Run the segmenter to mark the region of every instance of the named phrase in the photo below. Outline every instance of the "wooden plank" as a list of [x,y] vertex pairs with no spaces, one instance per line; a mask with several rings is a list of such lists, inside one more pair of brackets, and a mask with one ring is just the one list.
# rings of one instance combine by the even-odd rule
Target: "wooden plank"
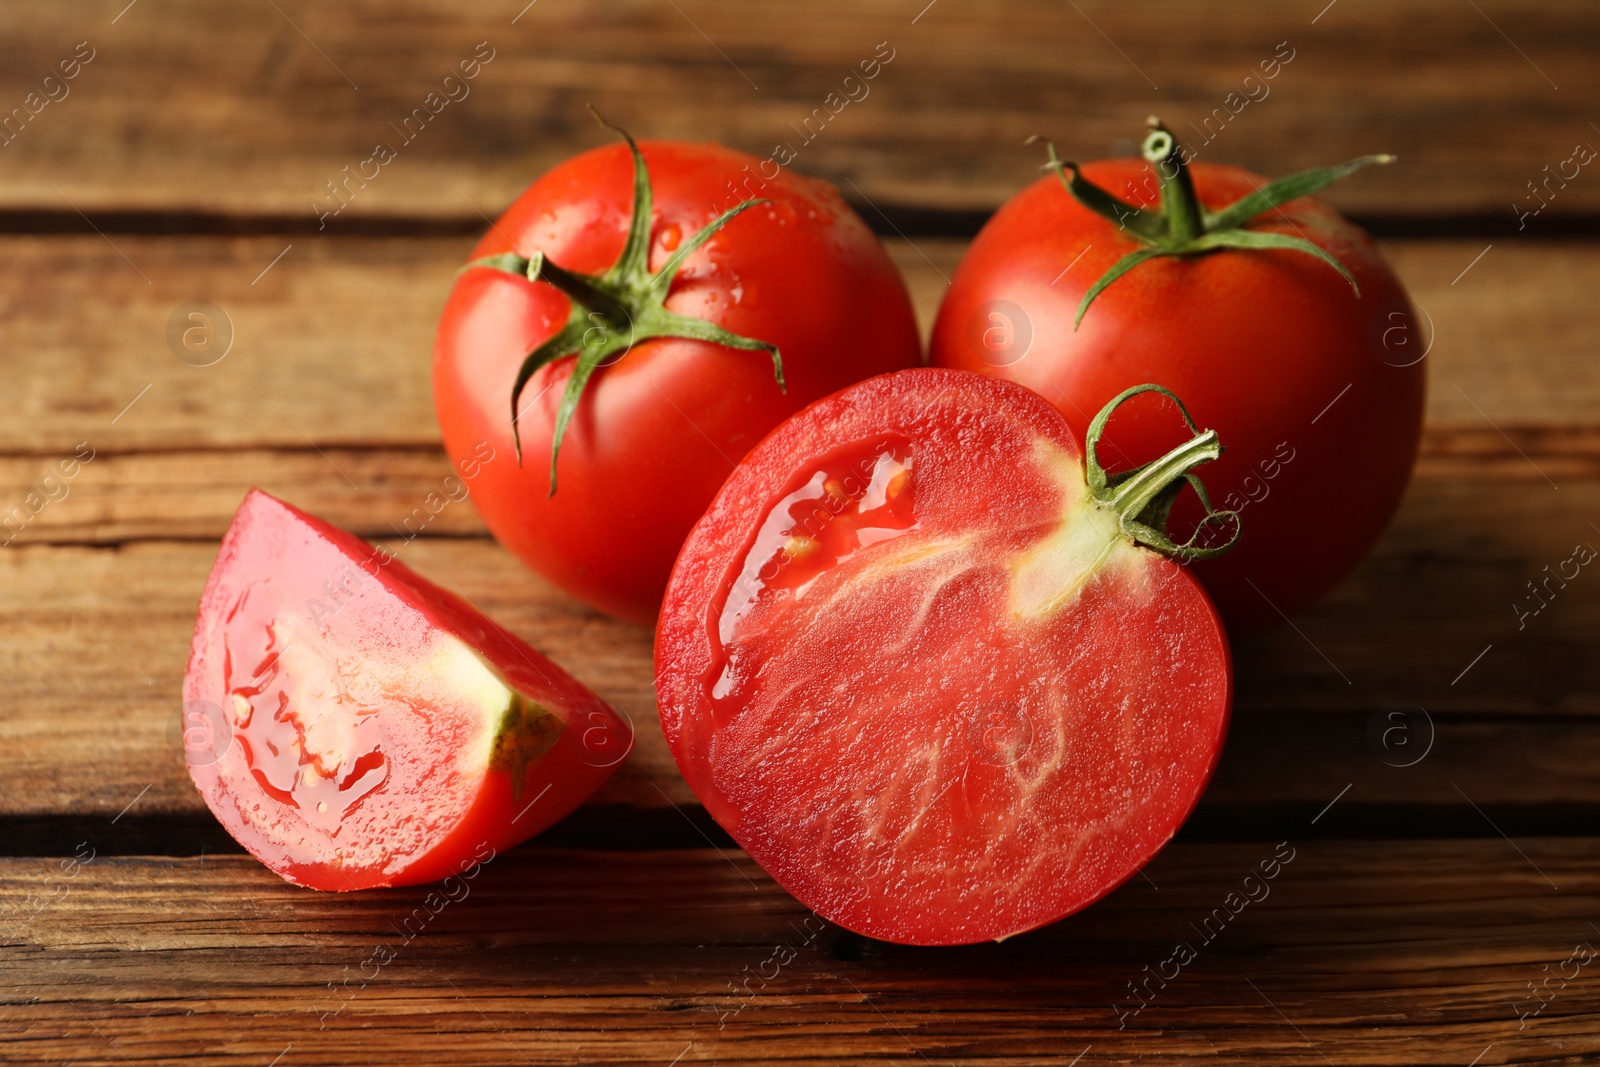
[[[0,455],[0,501],[18,505],[35,493],[39,511],[10,515],[11,525],[0,528],[0,544],[116,544],[131,540],[219,540],[247,488],[256,485],[368,538],[404,536],[489,536],[470,502],[471,483],[453,475],[449,460],[436,444],[408,447],[245,448],[96,453],[90,463],[77,463],[73,477],[61,478],[60,462],[76,459],[71,450],[55,455]],[[1584,494],[1586,485],[1600,479],[1600,428],[1514,427],[1508,436],[1485,427],[1436,427],[1425,432],[1417,478],[1441,484],[1486,480],[1516,493],[1526,484],[1549,486],[1544,477]],[[449,502],[428,510],[424,503],[430,493]],[[1557,505],[1533,493],[1534,504]],[[1488,512],[1476,521],[1492,522]]]
[[[1425,465],[1394,525],[1372,558],[1334,595],[1287,626],[1236,647],[1239,723],[1212,805],[1312,804],[1351,782],[1364,802],[1464,804],[1452,782],[1473,782],[1473,802],[1495,804],[1600,804],[1592,769],[1600,753],[1600,739],[1582,727],[1600,710],[1600,598],[1580,581],[1521,630],[1511,604],[1545,565],[1566,558],[1576,540],[1600,540],[1587,524],[1600,510],[1600,471],[1575,480],[1551,462],[1564,487],[1556,491],[1517,461],[1470,481],[1455,466],[1471,462],[1442,448],[1439,472]],[[0,686],[7,694],[0,718],[7,773],[0,777],[0,814],[117,813],[143,790],[139,812],[199,812],[175,739],[180,687],[196,603],[231,508],[250,482],[259,482],[380,539],[443,470],[442,460],[419,453],[386,467],[387,452],[332,453],[334,464],[364,476],[358,460],[418,479],[405,488],[352,494],[318,456],[246,452],[211,459],[138,456],[104,463],[109,483],[133,486],[123,517],[101,531],[88,487],[49,507],[84,517],[80,527],[55,527],[91,543],[13,545],[0,556]],[[665,751],[654,712],[649,632],[590,612],[557,593],[489,540],[429,536],[388,545],[433,580],[454,585],[496,619],[543,649],[631,715],[639,730],[638,750],[596,803],[645,807],[694,802]],[[1369,718],[1397,706],[1419,706],[1434,716],[1441,740],[1426,764],[1400,772],[1400,753],[1373,750],[1364,737]],[[194,540],[123,541],[152,529],[151,501],[183,508],[158,524],[163,539],[179,533]],[[439,529],[476,527],[463,501],[439,513]],[[154,493],[148,469],[179,479]],[[186,497],[182,471],[205,487]],[[1487,723],[1484,716],[1528,720]]]
[[[0,265],[30,299],[0,319],[0,358],[22,416],[0,422],[0,489],[13,504],[82,439],[98,454],[6,553],[3,734],[12,744],[0,805],[6,813],[116,813],[147,785],[149,811],[195,812],[196,799],[166,742],[195,601],[219,535],[246,485],[259,483],[370,537],[387,537],[446,474],[429,411],[426,350],[435,307],[465,241],[337,240],[298,246],[253,287],[249,280],[283,248],[274,239],[117,240],[153,277],[149,287],[101,240],[6,238]],[[1326,746],[1326,738],[1358,736],[1372,710],[1405,699],[1446,715],[1589,716],[1596,704],[1594,597],[1578,588],[1523,634],[1509,605],[1526,581],[1566,556],[1594,513],[1600,373],[1582,353],[1593,332],[1579,290],[1600,274],[1600,247],[1557,243],[1495,248],[1457,285],[1450,284],[1480,250],[1465,242],[1391,242],[1389,250],[1438,324],[1430,434],[1416,488],[1379,554],[1338,594],[1288,628],[1238,650],[1242,717],[1317,710],[1324,725],[1273,742],[1307,754],[1314,771],[1297,777],[1270,760],[1219,781],[1219,803],[1312,802],[1332,785],[1359,781],[1357,796],[1460,805],[1445,772],[1460,765],[1488,765],[1486,804],[1590,802],[1588,737],[1524,724],[1463,744],[1462,764],[1442,759],[1384,784],[1391,771],[1358,745]],[[690,800],[652,729],[647,636],[581,612],[487,544],[416,544],[424,572],[450,579],[633,714],[644,730],[638,756],[599,799],[609,805],[660,805],[657,784],[681,803]],[[239,349],[211,368],[184,365],[164,349],[165,318],[181,299],[211,298],[234,309]],[[927,322],[962,243],[893,244]],[[1514,766],[1495,771],[1495,745],[1537,759],[1554,743],[1562,764],[1529,793]],[[429,534],[480,535],[472,508],[458,502],[436,516]],[[98,545],[93,549],[26,549],[28,541]],[[125,545],[146,538],[199,540],[192,545]],[[130,725],[109,733],[100,727],[109,709]],[[1458,684],[1451,683],[1487,645],[1494,645]]]
[[[326,896],[287,886],[246,857],[175,860],[100,857],[77,868],[47,860],[0,860],[6,900],[30,902],[8,920],[1,1048],[17,1061],[252,1063],[500,1063],[561,1064],[981,1062],[988,1065],[1141,1062],[1322,1064],[1578,1064],[1600,1054],[1600,984],[1576,962],[1598,939],[1591,921],[1600,907],[1600,843],[1596,839],[1451,842],[1289,842],[1171,847],[1108,900],[1059,924],[997,944],[931,951],[864,942],[809,914],[739,852],[607,853],[519,849],[497,858],[453,890],[453,903],[419,889]],[[1128,987],[1158,971],[1142,1009]],[[1175,973],[1170,962],[1179,941],[1197,954]],[[1549,983],[1542,1013],[1528,986],[1556,974]],[[1258,868],[1276,854],[1288,859],[1263,883]]]
[[[60,477],[60,457],[0,457],[0,500],[23,501],[33,492],[44,506],[24,524],[0,529],[0,541],[14,545],[55,543],[114,544],[132,540],[219,540],[249,486],[259,487],[365,537],[404,537],[408,532],[430,536],[489,536],[470,499],[471,483],[459,477],[438,444],[408,449],[380,448],[189,450],[97,455],[70,479]],[[432,510],[425,501],[435,493]],[[54,469],[56,478],[43,481]]]
[[[0,326],[0,369],[20,410],[0,428],[0,449],[53,459],[85,441],[99,452],[254,445],[297,448],[354,443],[408,446],[439,441],[431,401],[430,371],[433,330],[454,272],[471,248],[468,240],[292,241],[275,238],[118,238],[115,248],[100,238],[6,238]],[[180,341],[195,301],[221,309],[205,311],[216,347],[194,355]],[[277,265],[261,274],[292,243]]]
[[[606,140],[584,113],[588,101],[641,135],[719,140],[766,157],[782,141],[799,152],[793,164],[873,201],[932,208],[990,209],[1034,176],[1040,153],[1021,144],[1030,133],[1053,134],[1076,159],[1131,149],[1148,111],[1159,110],[1200,154],[1277,174],[1382,150],[1399,153],[1403,166],[1361,178],[1333,195],[1343,205],[1372,213],[1487,213],[1510,223],[1527,184],[1570,157],[1575,142],[1594,138],[1584,104],[1600,91],[1600,72],[1591,61],[1600,15],[1581,0],[1443,6],[1421,0],[1256,6],[1170,0],[1137,6],[1021,0],[942,6],[837,0],[764,6],[760,19],[734,0],[582,6],[464,8],[439,0],[414,0],[406,5],[287,3],[238,7],[194,0],[121,12],[119,0],[65,8],[36,0],[6,8],[7,61],[0,90],[8,114],[85,40],[95,57],[53,93],[66,97],[16,118],[0,167],[4,206],[74,216],[128,210],[282,215],[312,224],[310,201],[388,142],[397,156],[355,193],[341,221],[378,215],[475,219],[474,204],[492,213],[557,160]],[[1596,210],[1600,184],[1580,177],[1555,191],[1549,215]],[[494,57],[471,81],[449,88],[442,80],[475,54]],[[846,75],[876,54],[893,58],[871,81],[845,84]],[[408,134],[401,123],[421,106],[438,112]],[[1290,58],[1261,82],[1260,65]]]
[[[40,812],[117,812],[139,795],[139,813],[196,811],[200,801],[184,770],[178,724],[181,682],[200,592],[215,556],[215,545],[206,543],[138,543],[112,548],[15,548],[0,558],[6,581],[0,592],[8,638],[0,652],[0,671],[11,685],[0,721],[0,735],[9,743],[0,809],[9,814]],[[642,738],[636,751],[598,799],[601,803],[663,804],[656,782],[678,801],[693,801],[667,754],[654,711],[650,631],[601,616],[561,596],[490,541],[454,542],[435,538],[386,543],[401,558],[441,584],[452,585],[506,626],[528,638],[635,720]],[[27,790],[41,786],[51,795],[27,797]]]
[[[438,442],[429,387],[433,330],[452,276],[471,246],[467,239],[117,238],[115,250],[100,238],[0,237],[0,380],[6,380],[13,413],[0,423],[0,455],[22,454],[39,469],[0,470],[0,478],[29,480],[82,441],[103,453],[209,448],[414,447]],[[1600,366],[1586,355],[1598,341],[1588,296],[1600,282],[1600,242],[1499,242],[1463,277],[1483,243],[1398,240],[1383,245],[1435,326],[1429,418],[1432,424],[1514,434],[1537,428],[1594,426],[1600,406]],[[167,348],[168,321],[189,301],[208,301],[224,309],[233,328],[233,347],[219,363],[202,368],[183,362]],[[955,240],[894,240],[888,246],[905,273],[926,331],[965,244]],[[290,244],[290,251],[262,277],[260,273]],[[147,285],[118,249],[151,281]]]
[[1516,608],[1529,595],[1526,582],[1543,580],[1582,543],[1600,545],[1591,517],[1600,513],[1600,483],[1567,480],[1559,491],[1544,481],[1503,482],[1418,478],[1375,553],[1333,595],[1297,616],[1294,627],[1282,627],[1237,646],[1238,706],[1263,710],[1287,706],[1338,710],[1404,699],[1440,711],[1591,716],[1600,706],[1600,677],[1592,650],[1600,621],[1600,588],[1576,580],[1535,617],[1520,617]]

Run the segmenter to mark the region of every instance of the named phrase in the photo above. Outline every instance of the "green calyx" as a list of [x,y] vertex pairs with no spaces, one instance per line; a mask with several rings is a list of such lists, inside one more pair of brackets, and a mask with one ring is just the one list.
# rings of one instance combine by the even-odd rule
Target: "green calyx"
[[1340,273],[1359,297],[1360,289],[1352,273],[1334,257],[1305,237],[1245,228],[1246,224],[1286,202],[1316,192],[1371,164],[1390,164],[1396,157],[1386,154],[1368,155],[1334,167],[1310,170],[1280,178],[1215,212],[1208,211],[1199,203],[1179,143],[1154,116],[1141,150],[1145,160],[1155,167],[1160,185],[1161,210],[1153,211],[1130,204],[1084,178],[1075,163],[1060,160],[1053,143],[1046,141],[1048,161],[1044,167],[1055,172],[1067,191],[1083,206],[1111,221],[1144,246],[1116,261],[1089,289],[1080,302],[1075,321],[1075,329],[1096,297],[1108,286],[1140,264],[1160,256],[1196,256],[1227,249],[1288,249],[1312,255]]
[[[1112,399],[1097,415],[1088,428],[1085,443],[1086,479],[1091,499],[1117,517],[1121,530],[1133,540],[1181,562],[1210,558],[1231,550],[1240,535],[1240,519],[1236,511],[1214,509],[1202,481],[1191,471],[1196,466],[1219,458],[1223,450],[1215,430],[1200,431],[1179,398],[1161,385],[1145,384],[1131,387]],[[1174,401],[1193,437],[1158,459],[1126,471],[1108,475],[1098,459],[1098,447],[1108,421],[1117,408],[1136,395],[1155,391]],[[1207,513],[1185,543],[1176,543],[1166,532],[1170,509],[1185,484],[1193,488]],[[1231,528],[1227,540],[1219,545],[1199,544],[1210,529]]]
[[711,322],[669,311],[664,302],[672,282],[687,258],[741,213],[768,200],[749,199],[727,210],[680,244],[659,271],[649,272],[652,190],[646,163],[636,143],[627,132],[605,120],[591,107],[597,121],[624,137],[634,161],[634,184],[630,223],[625,245],[617,262],[603,274],[589,276],[561,268],[537,251],[530,258],[507,252],[473,261],[461,269],[491,269],[557,287],[572,301],[571,313],[561,329],[527,356],[519,369],[510,398],[513,439],[519,466],[522,458],[519,428],[519,400],[529,380],[544,365],[567,356],[578,356],[557,410],[550,462],[550,495],[556,492],[556,463],[564,434],[587,384],[597,367],[620,357],[642,340],[660,337],[678,337],[770,353],[779,389],[786,388],[781,357],[777,345],[732,333]]

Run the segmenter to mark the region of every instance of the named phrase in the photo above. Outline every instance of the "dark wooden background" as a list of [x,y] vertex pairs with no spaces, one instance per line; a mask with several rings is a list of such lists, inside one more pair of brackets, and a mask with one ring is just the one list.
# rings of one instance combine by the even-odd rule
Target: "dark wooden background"
[[[1511,604],[1581,541],[1600,546],[1600,171],[1550,185],[1542,212],[1529,190],[1584,143],[1600,147],[1600,10],[1586,0],[1296,0],[1284,3],[927,0],[407,2],[17,1],[0,8],[0,116],[19,106],[74,51],[94,57],[0,148],[0,509],[22,502],[48,468],[86,442],[96,456],[0,555],[0,1060],[19,1063],[368,1064],[980,1063],[1581,1064],[1600,1056],[1600,849],[1600,578],[1586,571],[1521,630]],[[1184,133],[1287,40],[1295,58],[1201,153],[1275,174],[1384,149],[1402,160],[1328,194],[1377,235],[1433,326],[1427,432],[1414,485],[1394,526],[1362,569],[1325,603],[1237,650],[1240,701],[1222,771],[1180,839],[1110,900],[1049,929],[988,947],[928,952],[869,943],[813,920],[712,826],[671,765],[654,718],[647,631],[600,617],[556,593],[490,541],[469,505],[452,505],[405,552],[632,714],[637,751],[594,801],[544,837],[497,860],[413,942],[396,933],[422,889],[326,897],[280,883],[221,834],[187,778],[176,739],[180,681],[197,597],[233,508],[252,483],[379,541],[447,474],[428,397],[432,329],[452,274],[490,218],[548,165],[604,141],[585,103],[643,136],[713,139],[763,156],[885,41],[895,58],[794,162],[841,185],[905,269],[925,328],[968,236],[1039,164],[1023,137],[1045,132],[1078,159],[1128,151],[1151,110]],[[1296,852],[1280,878],[1123,1028],[1111,1008],[1283,840]],[[323,229],[310,205],[485,40],[494,60]],[[168,317],[189,300],[215,303],[232,323],[229,354],[205,368],[175,358]],[[1410,731],[1374,744],[1371,725],[1403,707]]]

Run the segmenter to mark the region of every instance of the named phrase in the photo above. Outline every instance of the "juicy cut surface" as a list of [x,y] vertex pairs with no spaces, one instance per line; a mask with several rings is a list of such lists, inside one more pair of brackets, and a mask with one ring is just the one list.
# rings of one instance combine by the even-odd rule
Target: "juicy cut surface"
[[[478,801],[510,717],[516,719],[517,743],[545,750],[561,732],[561,722],[515,693],[479,652],[441,624],[442,613],[417,599],[423,583],[390,557],[263,494],[253,493],[231,527],[204,595],[185,685],[185,716],[204,736],[185,738],[191,775],[224,827],[263,862],[289,879],[332,890],[388,884],[450,837]],[[455,616],[471,611],[463,605],[447,608]]]
[[[743,494],[690,540],[719,561],[696,575],[711,605],[681,627],[670,594],[662,648],[697,630],[705,651],[694,671],[663,684],[663,714],[680,763],[712,814],[788,889],[820,913],[863,934],[916,943],[957,943],[1002,937],[1048,922],[1093,901],[1132,874],[1178,828],[1208,778],[1225,727],[1229,693],[1226,650],[1208,601],[1180,567],[1128,542],[1084,495],[1081,462],[1057,420],[1027,404],[1021,415],[957,375],[866,413],[867,402],[817,416],[814,433],[763,445],[750,460],[765,476],[723,490]],[[869,421],[892,431],[859,435]]]

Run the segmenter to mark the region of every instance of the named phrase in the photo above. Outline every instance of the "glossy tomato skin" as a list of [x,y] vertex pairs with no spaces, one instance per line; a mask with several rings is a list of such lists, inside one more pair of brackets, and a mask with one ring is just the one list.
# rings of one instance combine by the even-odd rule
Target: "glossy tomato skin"
[[[457,279],[443,313],[435,347],[434,398],[446,448],[459,464],[490,453],[472,497],[494,535],[533,568],[572,595],[602,610],[638,622],[652,622],[673,561],[688,530],[740,457],[778,422],[811,401],[867,376],[920,363],[920,345],[905,283],[879,242],[829,184],[785,170],[767,179],[758,159],[711,144],[641,142],[653,186],[651,270],[657,270],[681,241],[745,198],[762,197],[772,202],[746,211],[689,258],[670,289],[668,309],[714,322],[734,333],[780,346],[788,391],[778,388],[768,355],[673,337],[644,341],[592,378],[561,445],[557,494],[549,495],[549,458],[556,409],[574,364],[569,356],[542,369],[526,386],[520,422],[524,464],[515,461],[509,416],[512,385],[524,357],[565,323],[571,304],[557,289],[489,270],[468,270]],[[554,168],[519,197],[473,251],[473,258],[510,251],[526,255],[540,250],[566,270],[598,274],[618,260],[630,218],[632,161],[624,144],[586,152]]]
[[[619,713],[531,646],[494,623],[457,595],[429,583],[392,555],[258,490],[249,492],[229,529],[202,598],[184,684],[184,752],[191,778],[223,827],[264,864],[293,883],[336,892],[475,876],[482,863],[562,818],[602,784],[631,749],[632,727]],[[510,689],[529,701],[509,728],[502,714]]]
[[[1221,620],[1191,572],[1128,540],[1082,503],[1082,460],[1065,419],[1035,393],[1002,380],[929,367],[871,379],[818,402],[780,426],[744,459],[689,536],[667,589],[656,641],[657,694],[664,734],[679,767],[710,813],[779,883],[827,920],[867,936],[908,944],[949,945],[1004,938],[1054,921],[1099,899],[1135,873],[1183,823],[1212,775],[1226,731],[1232,694],[1231,666]],[[1096,559],[1086,581],[1058,600],[1037,595],[1080,559]]]
[[[1072,323],[1087,287],[1139,243],[1077,203],[1054,176],[1045,176],[1012,199],[984,227],[961,264],[939,312],[930,347],[930,362],[1000,376],[1037,390],[1064,413],[1080,439],[1100,406],[1129,385],[1156,381],[1180,396],[1200,425],[1217,429],[1227,452],[1200,473],[1216,506],[1240,510],[1245,531],[1233,553],[1194,566],[1235,634],[1276,623],[1325,595],[1355,568],[1385,528],[1404,493],[1419,445],[1425,397],[1424,337],[1403,287],[1369,236],[1313,197],[1295,200],[1249,224],[1249,228],[1304,236],[1336,257],[1358,279],[1360,299],[1333,268],[1301,252],[1228,250],[1194,258],[1161,257],[1137,266],[1100,293],[1075,331]],[[1138,404],[1114,419],[1102,454],[1109,468],[1123,455],[1142,462],[1170,445],[1170,416],[1154,404]],[[1132,203],[1156,205],[1154,174],[1142,160],[1116,160],[1084,165],[1085,177]],[[1213,211],[1267,183],[1239,168],[1196,163],[1189,168],[1201,202]],[[1185,500],[1178,517],[1197,518],[1195,502]]]

